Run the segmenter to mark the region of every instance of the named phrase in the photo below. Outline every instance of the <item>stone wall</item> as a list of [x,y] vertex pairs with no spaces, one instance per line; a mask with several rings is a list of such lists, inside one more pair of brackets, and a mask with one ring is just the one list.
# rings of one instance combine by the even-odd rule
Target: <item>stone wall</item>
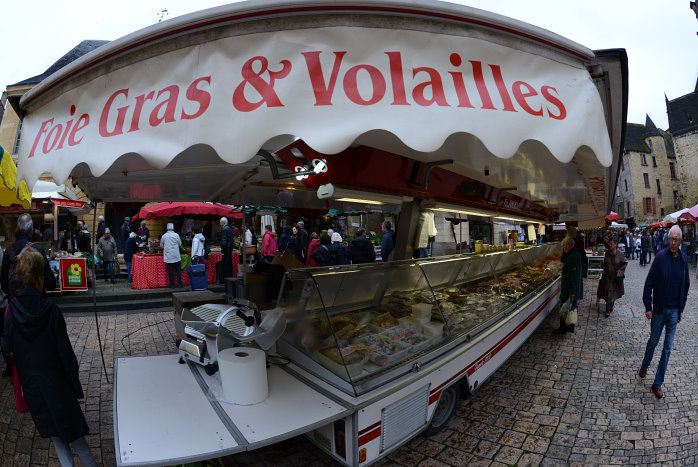
[[698,131],[694,131],[674,137],[674,143],[679,181],[679,189],[682,200],[683,207],[691,207],[698,204]]

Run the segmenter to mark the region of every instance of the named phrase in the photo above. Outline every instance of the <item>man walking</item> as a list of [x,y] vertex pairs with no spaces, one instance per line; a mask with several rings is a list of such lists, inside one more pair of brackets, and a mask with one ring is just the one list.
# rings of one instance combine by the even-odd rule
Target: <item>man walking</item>
[[682,238],[681,230],[677,225],[669,230],[668,237],[669,247],[661,251],[657,254],[648,274],[644,285],[643,300],[646,310],[646,317],[651,320],[651,332],[639,373],[640,378],[645,377],[663,329],[666,328],[662,352],[652,387],[652,391],[657,398],[663,398],[662,386],[672,347],[677,324],[681,321],[690,284],[687,259],[680,249]]
[[221,277],[217,278],[219,283],[225,283],[224,279],[227,277],[232,276],[233,270],[232,258],[233,236],[233,232],[228,224],[228,220],[225,216],[220,219],[221,233],[221,242],[222,264]]
[[647,255],[649,251],[650,237],[647,231],[643,231],[640,241],[641,253],[640,261],[640,265],[644,267],[647,263]]
[[103,236],[99,241],[97,245],[97,252],[103,263],[103,269],[105,282],[115,283],[114,276],[114,263],[117,259],[117,246],[109,228],[106,228]]

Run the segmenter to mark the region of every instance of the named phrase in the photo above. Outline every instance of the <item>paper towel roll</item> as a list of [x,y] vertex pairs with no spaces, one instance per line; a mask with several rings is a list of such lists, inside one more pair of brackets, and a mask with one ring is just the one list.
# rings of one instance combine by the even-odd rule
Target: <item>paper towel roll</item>
[[252,405],[264,401],[268,395],[268,384],[265,352],[256,348],[237,347],[224,349],[218,353],[219,372],[225,399],[229,402],[240,405]]

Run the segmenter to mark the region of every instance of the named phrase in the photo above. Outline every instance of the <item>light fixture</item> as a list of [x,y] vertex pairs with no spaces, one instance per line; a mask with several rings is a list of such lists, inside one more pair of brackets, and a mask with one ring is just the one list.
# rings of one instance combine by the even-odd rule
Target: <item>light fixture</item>
[[492,217],[497,213],[470,207],[466,206],[453,205],[437,202],[436,202],[434,206],[430,206],[426,209],[428,209],[441,212],[454,213],[486,217]]
[[405,196],[381,193],[344,189],[340,187],[335,187],[333,184],[330,183],[319,186],[317,192],[318,199],[334,199],[338,201],[350,202],[379,205],[384,204],[390,204],[399,205],[405,202],[410,202],[414,199],[410,196]]
[[343,197],[341,198],[336,198],[337,201],[350,202],[368,204],[382,205],[386,203],[384,203],[380,201],[364,199],[352,198],[347,197]]

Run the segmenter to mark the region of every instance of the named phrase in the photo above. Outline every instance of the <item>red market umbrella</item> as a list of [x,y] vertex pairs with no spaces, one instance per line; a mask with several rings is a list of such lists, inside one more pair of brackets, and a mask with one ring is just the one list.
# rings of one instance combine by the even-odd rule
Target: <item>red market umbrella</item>
[[158,218],[187,215],[193,217],[226,217],[238,219],[242,218],[242,213],[238,211],[232,206],[215,203],[197,202],[165,202],[141,209],[133,219],[139,219],[150,220]]
[[696,205],[686,211],[679,216],[679,219],[687,219],[693,222],[694,222],[698,221],[698,205]]
[[620,219],[619,214],[618,214],[615,212],[611,211],[609,215],[605,216],[605,218],[611,221],[616,221],[617,223]]

